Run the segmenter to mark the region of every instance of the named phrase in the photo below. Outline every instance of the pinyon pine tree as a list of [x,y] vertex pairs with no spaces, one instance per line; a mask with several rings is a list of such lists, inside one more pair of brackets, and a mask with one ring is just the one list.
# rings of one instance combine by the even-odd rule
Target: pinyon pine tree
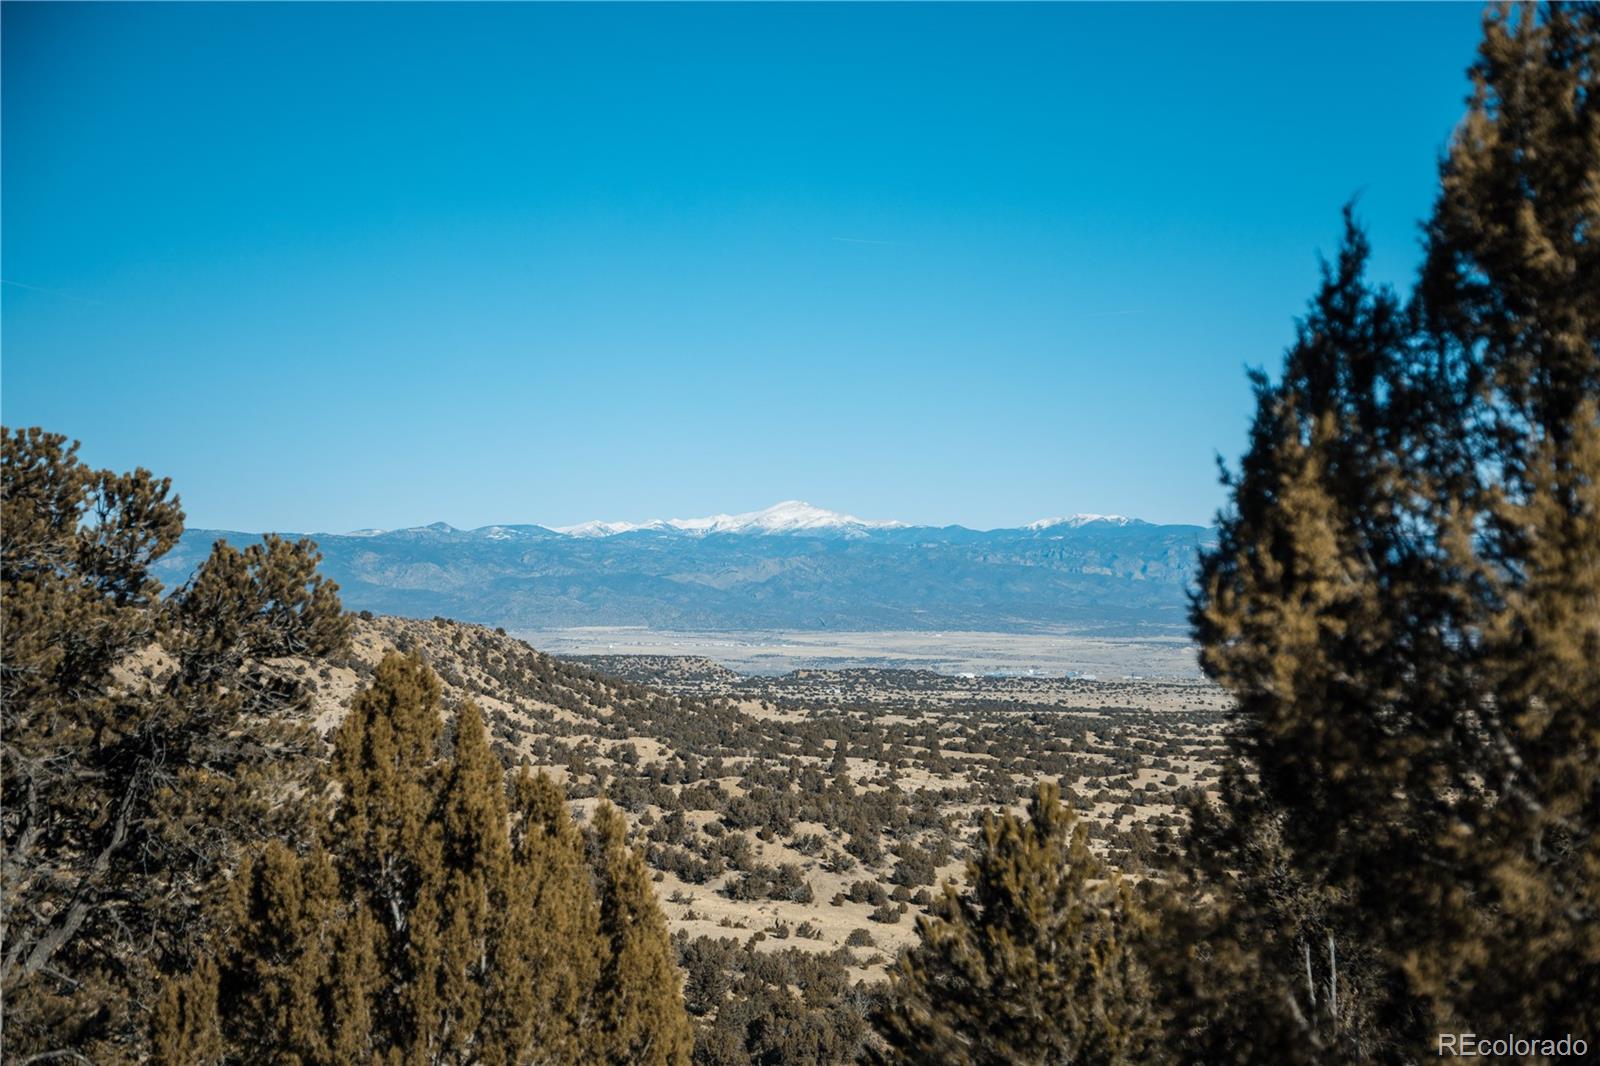
[[306,798],[315,794],[317,740],[304,723],[308,697],[297,681],[272,667],[272,660],[291,655],[324,656],[344,646],[348,631],[334,586],[317,575],[314,546],[271,538],[240,551],[220,541],[189,582],[165,599],[150,568],[180,537],[184,515],[167,482],[141,469],[125,474],[87,468],[64,437],[37,429],[4,430],[0,502],[0,828],[4,828],[0,865],[0,991],[5,1011],[0,1060],[140,1060],[160,974],[201,968],[214,947],[213,929],[201,904],[205,886],[270,837],[303,842],[312,823]]

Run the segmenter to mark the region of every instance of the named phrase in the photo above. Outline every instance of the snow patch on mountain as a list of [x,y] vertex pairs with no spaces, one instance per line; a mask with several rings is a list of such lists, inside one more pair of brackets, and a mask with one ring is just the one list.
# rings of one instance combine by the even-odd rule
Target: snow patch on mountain
[[668,528],[668,524],[658,520],[642,523],[632,523],[623,521],[609,522],[595,520],[575,525],[549,527],[554,532],[576,537],[602,537],[641,530],[652,530]]
[[1036,531],[1061,526],[1075,528],[1094,523],[1102,523],[1118,526],[1125,526],[1138,523],[1139,520],[1120,515],[1084,514],[1067,515],[1040,519],[1026,524],[1023,528]]
[[571,526],[553,527],[554,531],[571,536],[600,537],[643,530],[673,530],[700,535],[724,533],[769,534],[828,531],[849,534],[874,529],[904,528],[906,524],[898,521],[869,520],[813,506],[803,501],[789,499],[762,510],[735,514],[720,514],[698,518],[657,520],[641,523],[593,521]]
[[[595,520],[566,526],[492,525],[461,531],[444,522],[387,532],[377,529],[362,529],[345,535],[355,537],[372,537],[390,535],[424,538],[463,536],[498,541],[538,538],[552,533],[579,538],[600,538],[643,531],[701,536],[715,534],[771,535],[813,533],[859,538],[873,531],[912,528],[908,523],[891,520],[871,520],[822,508],[797,500],[787,500],[757,511],[690,518],[657,519],[641,522]],[[1040,519],[1019,528],[1025,532],[1037,532],[1054,529],[1075,529],[1092,525],[1120,527],[1148,524],[1141,520],[1120,515],[1082,513]]]

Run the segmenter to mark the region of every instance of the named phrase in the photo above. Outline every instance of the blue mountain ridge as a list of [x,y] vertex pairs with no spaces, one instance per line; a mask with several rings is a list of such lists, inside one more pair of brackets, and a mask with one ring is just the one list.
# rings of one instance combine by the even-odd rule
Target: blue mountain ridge
[[[640,626],[668,630],[972,630],[1025,632],[1070,628],[1121,634],[1178,631],[1185,623],[1188,593],[1196,576],[1199,548],[1216,542],[1213,528],[1091,517],[1018,528],[986,530],[841,521],[808,528],[771,530],[734,521],[732,530],[682,529],[659,523],[604,534],[564,532],[535,525],[501,525],[461,531],[443,523],[401,530],[311,535],[324,555],[323,571],[338,582],[347,608],[414,617],[440,616],[522,630],[584,626]],[[155,567],[169,587],[185,580],[219,538],[240,546],[258,539],[256,534],[192,528]]]

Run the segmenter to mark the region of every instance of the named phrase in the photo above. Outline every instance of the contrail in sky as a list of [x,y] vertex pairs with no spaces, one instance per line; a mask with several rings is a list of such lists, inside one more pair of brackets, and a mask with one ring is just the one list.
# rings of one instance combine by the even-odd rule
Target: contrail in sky
[[7,285],[56,296],[89,305],[101,306],[100,302],[62,291],[6,279],[0,279],[0,285]]

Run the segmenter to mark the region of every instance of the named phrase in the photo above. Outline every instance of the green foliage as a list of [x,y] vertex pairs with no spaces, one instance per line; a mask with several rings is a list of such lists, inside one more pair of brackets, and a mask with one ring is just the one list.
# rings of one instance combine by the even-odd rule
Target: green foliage
[[978,856],[969,863],[967,892],[948,886],[932,917],[918,920],[918,941],[893,967],[889,1000],[873,1020],[887,1047],[879,1056],[887,1062],[973,1064],[1120,1063],[1145,1061],[1152,1051],[1145,975],[1130,944],[1144,921],[1131,890],[1089,855],[1084,829],[1061,803],[1056,785],[1040,784],[1023,819],[1011,814],[985,819]]
[[[1235,697],[1232,759],[1215,805],[1196,803],[1183,866],[1134,892],[1087,851],[1088,830],[1129,863],[1159,862],[1171,838],[1134,827],[1077,826],[1052,786],[1037,791],[1027,816],[988,818],[963,892],[947,886],[873,1013],[880,1060],[947,1063],[1404,1061],[1428,1055],[1435,1032],[1591,1033],[1600,1015],[1600,255],[1594,239],[1600,212],[1600,9],[1590,5],[1490,12],[1468,112],[1444,160],[1420,278],[1408,300],[1366,282],[1367,242],[1352,220],[1276,379],[1255,375],[1256,416],[1192,613],[1205,669]],[[5,1061],[373,1063],[690,1062],[720,1063],[849,1061],[864,1047],[868,994],[845,978],[850,958],[753,949],[792,934],[782,919],[738,943],[685,942],[683,995],[649,872],[608,802],[580,830],[554,781],[523,769],[509,786],[475,705],[444,715],[440,681],[417,655],[386,658],[333,737],[331,761],[306,723],[307,696],[284,663],[324,660],[346,644],[348,622],[309,542],[216,547],[189,582],[164,601],[150,568],[182,532],[182,512],[164,479],[85,468],[62,436],[5,430],[0,552],[0,912]],[[495,737],[569,771],[574,795],[605,795],[634,815],[657,807],[652,861],[702,883],[733,869],[728,896],[804,901],[811,891],[800,866],[765,866],[750,841],[785,837],[832,872],[862,870],[847,899],[891,925],[948,858],[949,803],[1014,802],[1019,775],[1059,777],[1126,816],[1140,755],[1121,727],[1038,721],[1016,702],[968,704],[962,730],[942,735],[914,698],[892,716],[787,715],[757,723],[726,701],[673,697],[490,642],[440,621],[453,649],[445,679],[493,678],[546,717],[539,731],[497,720]],[[906,795],[889,772],[915,759],[968,783]],[[657,737],[673,755],[646,763],[631,739]],[[581,728],[546,712],[604,709]]]
[[578,1061],[593,1049],[595,1017],[595,989],[599,981],[602,946],[599,936],[599,911],[586,863],[584,838],[568,812],[561,790],[545,773],[534,775],[523,768],[514,781],[513,806],[518,818],[511,833],[516,867],[513,933],[527,948],[524,964],[528,973],[526,992],[518,997],[522,1017],[512,1019],[526,1027],[515,1031],[510,1045],[518,1050],[512,1062],[530,1061],[540,1049],[550,1062]]
[[0,895],[5,945],[0,977],[6,1008],[3,1055],[8,1059],[73,1051],[103,1062],[140,1057],[158,974],[188,969],[206,957],[213,932],[199,903],[203,887],[263,838],[302,838],[309,820],[304,798],[315,775],[315,739],[300,721],[306,694],[267,661],[290,650],[322,656],[342,647],[347,633],[334,586],[317,577],[314,546],[271,539],[242,553],[219,544],[191,581],[166,600],[148,568],[177,541],[184,517],[167,481],[142,470],[124,474],[88,469],[65,438],[36,429],[3,431],[3,495],[0,499],[0,587],[4,635],[0,733],[4,853]]
[[627,844],[625,819],[613,807],[602,801],[592,820],[589,844],[599,895],[600,975],[596,995],[597,1060],[617,1064],[674,1066],[688,1063],[693,1039],[683,1004],[670,941],[648,871],[640,855]]
[[701,937],[691,940],[680,933],[680,962],[686,974],[685,999],[691,1013],[700,1021],[695,1036],[694,1062],[703,1066],[745,1066],[778,1062],[790,1066],[824,1066],[857,1062],[869,1031],[866,1015],[870,995],[860,983],[851,983],[849,968],[854,961],[847,952],[816,953],[792,948],[768,952],[730,940]]
[[1362,280],[1367,244],[1353,224],[1275,384],[1257,378],[1257,415],[1216,551],[1206,556],[1194,618],[1206,670],[1238,698],[1237,771],[1227,782],[1222,810],[1200,813],[1191,853],[1207,877],[1193,890],[1219,902],[1199,925],[1227,949],[1187,953],[1174,994],[1179,1036],[1207,1054],[1293,1059],[1423,1055],[1431,1034],[1447,1031],[1577,1032],[1592,1029],[1600,996],[1600,699],[1600,252],[1595,247],[1600,179],[1600,13],[1593,7],[1499,10],[1487,17],[1471,106],[1445,159],[1422,272],[1410,307]]
[[261,1061],[302,1064],[391,1063],[687,1062],[688,1031],[664,925],[640,857],[627,845],[620,816],[606,807],[596,817],[594,867],[586,862],[584,841],[551,780],[521,771],[508,795],[503,767],[489,749],[481,714],[470,701],[459,708],[446,743],[439,680],[417,655],[389,654],[334,736],[333,772],[340,796],[324,833],[303,855],[275,841],[242,867],[227,889],[223,925],[231,931],[219,970],[180,976],[167,983],[154,1030],[158,1062]]

